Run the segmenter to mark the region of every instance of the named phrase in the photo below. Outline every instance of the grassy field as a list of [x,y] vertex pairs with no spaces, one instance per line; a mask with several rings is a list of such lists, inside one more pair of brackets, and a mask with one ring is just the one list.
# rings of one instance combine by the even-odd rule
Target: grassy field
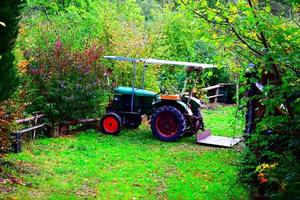
[[[0,184],[0,198],[9,199],[142,199],[248,199],[248,192],[238,181],[238,172],[237,151],[232,149],[213,148],[194,144],[194,137],[184,138],[178,142],[170,143],[158,141],[151,134],[150,129],[147,125],[143,125],[138,130],[125,130],[117,137],[102,134],[92,130],[61,138],[48,138],[29,143],[25,146],[22,153],[7,155],[3,164],[3,169],[19,179],[19,184],[5,183]],[[232,135],[235,129],[230,126],[235,122],[233,107],[219,107],[215,110],[205,110],[204,114],[207,124],[216,135]],[[236,133],[241,133],[241,129],[236,127]]]

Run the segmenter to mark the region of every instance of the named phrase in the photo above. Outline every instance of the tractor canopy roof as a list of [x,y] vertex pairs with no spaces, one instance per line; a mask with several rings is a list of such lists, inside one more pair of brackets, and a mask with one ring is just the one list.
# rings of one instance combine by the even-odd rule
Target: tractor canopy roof
[[174,65],[187,67],[200,68],[204,69],[207,68],[214,68],[217,66],[210,64],[195,63],[189,62],[184,62],[176,61],[164,60],[156,59],[148,58],[150,59],[140,58],[131,58],[116,56],[104,56],[104,58],[112,60],[115,60],[124,61],[136,63],[141,62],[145,64],[146,65],[150,64],[165,65]]
[[[155,97],[156,95],[157,94],[151,91],[140,89],[134,88],[134,94],[134,95],[138,96],[151,97]],[[117,87],[114,91],[116,92],[114,93],[121,94],[126,94],[130,95],[132,94],[132,90],[133,88],[131,87]]]

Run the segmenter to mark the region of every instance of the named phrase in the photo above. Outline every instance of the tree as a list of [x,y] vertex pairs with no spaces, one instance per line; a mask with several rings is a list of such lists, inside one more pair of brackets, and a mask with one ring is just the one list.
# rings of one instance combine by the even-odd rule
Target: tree
[[207,26],[204,32],[208,33],[207,38],[217,41],[220,47],[224,49],[224,55],[234,58],[237,63],[241,66],[239,71],[244,71],[249,63],[254,63],[257,67],[257,81],[263,82],[263,85],[267,85],[265,93],[260,97],[267,108],[266,116],[270,129],[278,125],[277,116],[273,118],[276,108],[283,104],[287,110],[287,117],[283,117],[280,123],[288,122],[295,123],[295,110],[289,101],[292,97],[299,89],[299,64],[300,60],[299,53],[300,43],[299,18],[297,9],[300,8],[292,1],[285,1],[280,3],[279,1],[259,1],[252,0],[228,1],[228,3],[223,3],[219,0],[212,4],[212,1],[202,1],[198,3],[188,3],[182,0],[182,4],[190,9],[198,18],[202,19]]
[[0,28],[0,38],[1,36],[0,45],[0,101],[7,99],[14,91],[18,84],[17,72],[14,66],[14,58],[13,49],[18,32],[18,25],[20,14],[22,0],[2,0],[0,8],[0,19],[1,23]]
[[[245,88],[258,82],[264,85],[263,92],[258,92],[249,98],[245,98],[244,102],[250,99],[257,102],[255,112],[254,129],[246,142],[248,148],[245,148],[241,169],[241,180],[253,186],[262,196],[276,199],[295,198],[299,197],[299,177],[300,165],[299,153],[300,113],[300,90],[299,85],[300,65],[300,50],[299,2],[292,0],[279,1],[275,0],[267,1],[248,0],[226,1],[187,1],[181,0],[181,3],[203,22],[203,32],[208,33],[205,37],[212,41],[216,41],[223,50],[223,55],[232,58],[237,65],[238,71],[245,73],[248,65],[253,62],[256,66],[255,76],[249,78]],[[242,75],[241,80],[245,80]]]

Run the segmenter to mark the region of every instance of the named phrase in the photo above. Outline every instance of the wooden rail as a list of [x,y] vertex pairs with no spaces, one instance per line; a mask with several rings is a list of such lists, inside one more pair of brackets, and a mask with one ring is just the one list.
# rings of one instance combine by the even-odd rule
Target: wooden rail
[[219,84],[212,86],[207,87],[202,89],[204,91],[208,91],[215,90],[215,94],[207,97],[209,98],[207,99],[214,99],[215,104],[218,100],[218,97],[224,96],[224,94],[219,94],[220,87],[221,88],[225,86],[234,85],[233,83],[219,83]]
[[224,96],[224,94],[218,94],[216,95],[208,96],[208,99],[215,98],[216,100],[217,97]]
[[100,118],[88,118],[86,119],[77,119],[69,120],[63,123],[57,125],[53,127],[52,127],[50,136],[51,135],[53,137],[58,137],[66,134],[69,130],[69,126],[80,124],[86,124],[98,122],[100,121]]
[[[35,113],[34,116],[22,119],[17,119],[15,122],[18,124],[26,123],[30,122],[32,123],[31,125],[33,126],[30,126],[24,129],[16,131],[12,133],[14,137],[13,145],[15,153],[19,153],[21,151],[21,147],[22,135],[25,133],[32,132],[32,139],[35,139],[36,135],[36,131],[41,128],[46,126],[48,124],[43,123],[39,123],[41,119],[45,117],[45,115],[43,114]],[[81,123],[91,123],[100,121],[100,119],[98,118],[92,118],[90,119],[81,119],[66,121],[68,122],[61,124],[56,125],[58,126],[53,126],[50,132],[52,137],[58,137],[65,134],[68,130],[69,125],[75,125]]]
[[31,121],[37,119],[39,119],[45,116],[44,114],[41,114],[37,115],[23,119],[18,119],[17,118],[16,123],[22,123]]
[[22,134],[33,131],[32,132],[32,139],[35,139],[37,129],[38,129],[43,127],[47,125],[45,123],[39,124],[39,119],[45,118],[43,117],[46,115],[42,114],[35,114],[34,116],[22,119],[17,119],[15,122],[18,124],[33,122],[33,125],[30,127],[20,130],[16,131],[11,134],[13,134],[15,138],[13,142],[14,151],[18,154],[21,150]]

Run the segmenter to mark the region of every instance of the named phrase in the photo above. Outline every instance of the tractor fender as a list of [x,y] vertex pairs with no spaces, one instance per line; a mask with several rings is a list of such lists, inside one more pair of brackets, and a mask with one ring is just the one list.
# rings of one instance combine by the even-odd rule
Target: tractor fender
[[[191,97],[190,102],[192,109],[200,108],[204,108],[205,106],[200,100],[194,97]],[[184,101],[187,102],[188,101],[188,97],[183,97],[185,98]]]
[[193,112],[192,111],[184,102],[180,101],[164,100],[160,100],[156,102],[153,105],[154,108],[157,108],[163,106],[173,106],[177,108],[181,111],[188,114],[188,115],[193,116]]
[[191,101],[192,101],[199,106],[199,107],[204,108],[205,106],[200,100],[194,97],[191,97]]

